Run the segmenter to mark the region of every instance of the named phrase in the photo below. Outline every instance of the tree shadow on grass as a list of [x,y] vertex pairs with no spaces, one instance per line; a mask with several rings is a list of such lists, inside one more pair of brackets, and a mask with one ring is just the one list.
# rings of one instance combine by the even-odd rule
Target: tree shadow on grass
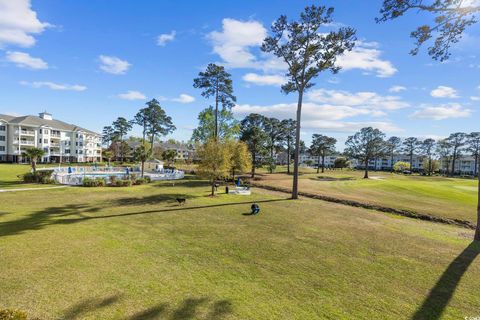
[[[160,209],[146,210],[107,215],[91,215],[108,207],[117,206],[135,205],[156,204],[161,197],[154,196],[143,198],[125,198],[105,204],[103,207],[97,207],[85,205],[72,204],[59,207],[50,207],[32,213],[20,219],[11,221],[0,222],[0,237],[9,236],[23,233],[27,231],[39,230],[51,225],[66,225],[96,219],[101,219],[116,218],[139,215],[165,213],[169,212],[186,211],[231,206],[251,204],[253,201],[227,203],[199,206],[187,206],[189,205],[170,207]],[[282,201],[287,201],[291,199],[272,199],[270,200],[256,200],[255,203],[262,203]],[[174,198],[170,197],[163,200],[175,202]]]
[[[97,216],[87,216],[79,218],[73,219],[64,219],[55,221],[55,223],[60,224],[66,224],[73,223],[85,220],[102,219],[114,218],[131,216],[149,214],[163,213],[167,212],[186,211],[204,209],[221,207],[243,205],[251,205],[252,201],[245,201],[247,202],[242,202],[226,203],[210,205],[199,206],[189,207],[188,205],[184,206],[178,206],[174,208],[170,208],[154,210],[148,210],[136,212],[130,212],[118,214]],[[289,201],[292,199],[288,198],[286,199],[257,200],[256,199],[255,203],[264,203],[284,201]]]
[[138,312],[131,316],[126,319],[127,320],[144,320],[159,319],[160,316],[166,312],[168,308],[168,304],[164,303],[159,304],[143,311]]
[[114,295],[109,297],[101,299],[93,299],[95,298],[86,299],[72,306],[65,311],[61,319],[81,319],[87,313],[107,307],[119,301],[120,297],[119,295]]
[[102,208],[83,205],[72,204],[59,207],[51,207],[34,212],[20,219],[2,222],[0,222],[0,237],[5,236],[20,234],[26,231],[39,230],[49,225],[59,223],[62,219],[75,215],[81,218],[88,217],[88,214],[98,212]]
[[472,263],[480,253],[480,242],[472,242],[462,253],[455,258],[444,272],[430,292],[427,298],[426,298],[421,306],[412,317],[412,320],[439,319],[448,305],[462,277],[466,272]]
[[[197,319],[212,320],[220,320],[229,314],[233,312],[232,303],[228,300],[222,300],[212,301],[207,297],[191,297],[183,300],[177,308],[170,308],[168,303],[160,303],[144,310],[139,311],[123,319],[125,320],[149,320],[158,319],[181,320]],[[69,308],[63,314],[62,319],[82,319],[88,314],[95,315],[95,313],[120,301],[121,296],[115,295],[102,299],[96,299],[92,298],[83,300]],[[200,316],[199,311],[200,307],[206,308],[207,312],[205,316]],[[168,313],[171,315],[167,317]]]

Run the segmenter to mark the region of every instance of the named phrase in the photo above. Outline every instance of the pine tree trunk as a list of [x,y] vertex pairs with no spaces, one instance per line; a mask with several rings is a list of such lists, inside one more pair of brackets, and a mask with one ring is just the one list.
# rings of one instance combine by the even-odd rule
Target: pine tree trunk
[[368,165],[369,161],[369,159],[366,159],[365,162],[365,168],[364,179],[368,179],[369,177],[368,171],[369,171]]
[[254,153],[252,153],[252,159],[253,157],[252,161],[253,159],[252,163],[253,162],[252,168],[252,172],[251,176],[253,180],[255,177],[256,160],[256,154]]
[[215,180],[212,180],[211,191],[211,196],[213,197],[215,194]]
[[290,143],[291,145],[290,139],[288,136],[287,145],[287,174],[290,174],[290,160],[291,148]]
[[413,152],[411,152],[410,155],[410,171],[413,172]]
[[320,171],[320,156],[318,156],[317,163],[317,175]]
[[142,160],[141,167],[141,177],[144,178],[144,166],[145,162],[146,161]]
[[322,155],[322,173],[324,173],[325,169],[325,155]]
[[478,162],[479,156],[478,153],[475,157],[475,161],[474,176],[479,176],[478,174],[479,172],[478,167],[479,169]]
[[[479,174],[478,183],[478,187],[477,206],[477,222],[475,235],[474,240],[476,241],[480,241],[480,176]],[[477,170],[478,172],[478,168],[477,166]]]
[[296,141],[295,145],[296,147],[295,151],[294,164],[294,172],[292,192],[292,199],[298,199],[298,183],[299,167],[300,145],[301,113],[303,98],[303,88],[299,92],[297,109],[296,120]]
[[455,174],[455,169],[456,157],[457,151],[455,150],[453,154],[452,165],[451,176],[453,177]]
[[217,84],[215,100],[215,138],[217,141],[218,137],[218,82]]

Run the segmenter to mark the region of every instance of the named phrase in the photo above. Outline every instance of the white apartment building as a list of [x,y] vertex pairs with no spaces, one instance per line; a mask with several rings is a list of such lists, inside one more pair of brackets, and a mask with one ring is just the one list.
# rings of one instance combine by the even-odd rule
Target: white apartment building
[[[475,168],[475,158],[472,156],[460,156],[455,162],[455,171],[454,169],[455,174],[466,175],[474,175],[476,171]],[[442,172],[451,172],[452,168],[452,160],[448,161],[442,158],[441,163],[441,168]]]
[[[398,154],[393,156],[393,163],[391,157],[380,158],[376,159],[371,159],[368,166],[370,170],[375,170],[386,171],[390,170],[393,165],[398,162],[405,162],[410,163],[410,156],[403,154]],[[413,157],[413,163],[411,164],[412,168],[411,167],[412,171],[419,171],[423,170],[423,163],[425,159],[421,156],[415,155]],[[352,163],[355,168],[360,169],[364,169],[366,164],[361,163],[357,160],[353,160]]]
[[40,162],[92,162],[101,161],[102,157],[101,140],[101,135],[92,131],[54,119],[51,114],[44,112],[36,116],[23,116],[17,117],[8,115],[0,114],[0,162],[9,162],[20,163],[28,161],[23,155],[26,149],[34,147],[45,150],[45,154]]

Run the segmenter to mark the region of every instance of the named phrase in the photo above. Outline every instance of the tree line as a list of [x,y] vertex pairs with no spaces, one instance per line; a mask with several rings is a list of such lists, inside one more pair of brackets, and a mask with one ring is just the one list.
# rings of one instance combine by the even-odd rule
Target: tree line
[[171,117],[167,115],[165,111],[156,99],[153,99],[147,102],[145,107],[141,108],[136,114],[133,119],[129,120],[123,117],[118,117],[111,125],[103,127],[102,136],[103,143],[110,147],[106,155],[104,151],[104,157],[108,158],[114,156],[123,162],[130,149],[126,139],[127,134],[131,131],[134,125],[142,127],[142,144],[134,150],[134,158],[141,162],[142,178],[144,173],[144,163],[152,156],[154,143],[155,139],[165,136],[173,132],[176,128],[172,121]]
[[370,161],[375,161],[375,168],[377,167],[376,161],[380,159],[389,157],[391,166],[390,170],[394,172],[394,156],[400,154],[406,154],[409,158],[410,171],[413,169],[413,159],[417,156],[426,160],[427,164],[423,166],[423,171],[430,176],[436,169],[434,159],[436,157],[445,162],[446,174],[452,176],[457,173],[455,170],[457,160],[463,155],[467,154],[474,158],[474,175],[478,176],[478,169],[480,154],[480,132],[473,132],[469,134],[459,132],[451,134],[449,137],[437,141],[431,138],[423,140],[413,137],[409,137],[404,139],[394,136],[387,138],[385,134],[378,129],[368,127],[362,129],[353,135],[348,137],[346,144],[345,154],[359,161],[365,168],[365,173],[364,177],[368,179],[369,165]]

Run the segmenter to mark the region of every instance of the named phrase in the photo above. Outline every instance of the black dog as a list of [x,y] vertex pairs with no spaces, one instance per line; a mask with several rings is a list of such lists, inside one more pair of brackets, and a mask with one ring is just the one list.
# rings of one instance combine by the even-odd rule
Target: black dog
[[184,205],[186,203],[186,199],[184,198],[176,198],[176,202],[177,201],[179,205]]

